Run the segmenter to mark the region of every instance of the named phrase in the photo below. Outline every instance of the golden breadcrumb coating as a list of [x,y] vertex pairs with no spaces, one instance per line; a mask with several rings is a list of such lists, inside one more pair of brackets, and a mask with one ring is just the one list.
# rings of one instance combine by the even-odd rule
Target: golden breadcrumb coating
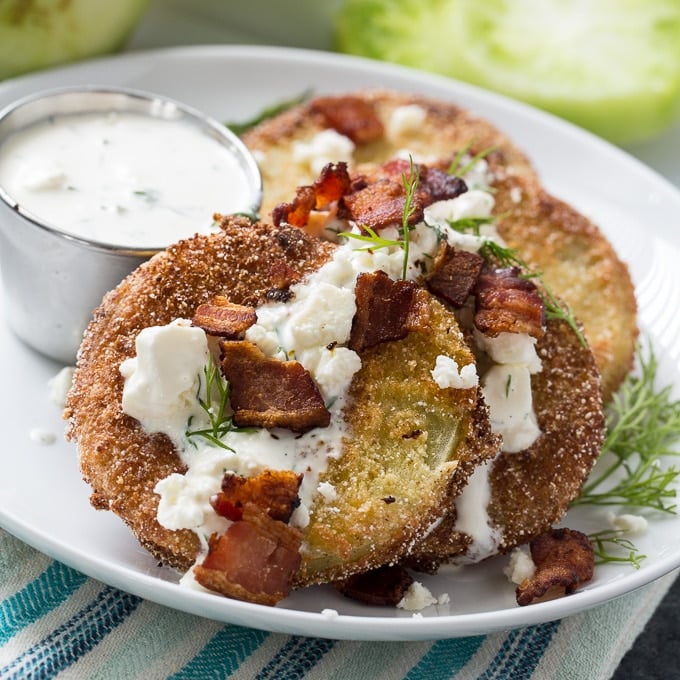
[[[605,403],[632,367],[637,330],[634,290],[626,265],[619,259],[611,245],[594,224],[573,208],[544,191],[529,160],[502,132],[488,122],[451,103],[408,94],[377,90],[351,93],[374,105],[388,132],[377,140],[357,145],[349,169],[382,163],[407,150],[417,160],[432,164],[452,156],[469,145],[477,152],[494,147],[495,151],[487,158],[494,177],[492,182],[499,233],[531,267],[540,272],[553,292],[569,304],[583,325],[601,373]],[[316,176],[307,162],[295,159],[295,144],[312,139],[325,125],[312,100],[263,123],[244,135],[245,144],[257,151],[264,184],[262,214],[266,216],[276,204],[290,200],[297,185],[311,184]],[[398,107],[414,103],[427,112],[424,121],[416,126],[393,129],[389,123],[391,113]]]

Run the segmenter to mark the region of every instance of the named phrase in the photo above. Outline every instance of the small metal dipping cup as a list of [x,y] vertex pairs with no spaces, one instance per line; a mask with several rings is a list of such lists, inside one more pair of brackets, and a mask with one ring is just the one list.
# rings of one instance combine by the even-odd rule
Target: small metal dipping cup
[[[11,328],[24,342],[41,353],[66,364],[73,363],[85,329],[93,312],[106,292],[114,287],[137,266],[170,243],[160,243],[157,248],[137,248],[90,240],[72,235],[32,214],[15,200],[0,183],[0,267],[4,289],[5,316]],[[197,126],[203,133],[228,149],[242,171],[248,188],[233,212],[257,212],[261,203],[262,182],[257,163],[243,143],[223,125],[174,100],[153,94],[120,88],[80,87],[51,90],[19,100],[0,111],[0,155],[3,142],[12,134],[29,126],[59,115],[94,113],[129,112],[167,120],[179,120]]]

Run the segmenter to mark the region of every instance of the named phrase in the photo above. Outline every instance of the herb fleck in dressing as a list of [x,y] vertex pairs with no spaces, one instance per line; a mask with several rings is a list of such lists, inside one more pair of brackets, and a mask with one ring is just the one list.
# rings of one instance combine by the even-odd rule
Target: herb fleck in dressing
[[195,126],[178,120],[167,120],[139,114],[118,112],[55,116],[14,133],[0,148],[0,184],[21,207],[42,221],[78,237],[120,246],[156,249],[198,232],[209,233],[214,212],[228,213],[246,209],[244,200],[249,194],[246,178],[232,152]]

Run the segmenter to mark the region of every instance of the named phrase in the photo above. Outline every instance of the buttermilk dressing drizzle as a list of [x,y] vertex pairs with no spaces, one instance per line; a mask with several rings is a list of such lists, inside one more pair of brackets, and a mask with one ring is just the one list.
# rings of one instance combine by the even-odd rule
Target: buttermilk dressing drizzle
[[44,222],[76,236],[118,246],[158,248],[193,234],[197,230],[210,233],[214,212],[228,213],[249,209],[242,201],[250,194],[245,176],[232,152],[195,126],[179,120],[167,120],[139,114],[120,113],[58,115],[18,131],[3,143],[0,155],[0,184],[19,206]]
[[[158,483],[155,490],[160,496],[158,521],[168,529],[192,528],[204,542],[213,531],[224,531],[230,522],[217,516],[210,505],[210,496],[218,492],[225,471],[250,476],[267,468],[292,470],[304,474],[300,492],[301,503],[290,521],[294,526],[305,527],[313,503],[334,501],[335,488],[319,480],[331,458],[340,456],[347,431],[342,415],[347,389],[361,362],[359,356],[346,346],[355,310],[354,287],[359,273],[381,270],[396,280],[402,276],[405,251],[398,245],[367,250],[361,241],[342,239],[331,260],[304,281],[291,286],[291,301],[266,303],[257,309],[257,323],[249,328],[245,336],[269,356],[300,361],[316,381],[331,413],[331,425],[299,435],[283,429],[227,433],[223,440],[231,450],[219,448],[186,435],[189,419],[196,430],[208,421],[197,399],[204,387],[200,381],[209,353],[206,334],[183,319],[166,326],[144,329],[137,338],[137,356],[121,364],[124,379],[123,410],[136,418],[149,432],[164,432],[171,438],[188,469],[185,475],[174,474]],[[533,413],[528,377],[541,367],[530,337],[505,334],[494,340],[479,338],[480,348],[488,354],[494,365],[482,378],[483,391],[491,403],[491,427],[505,437],[504,452],[527,447],[540,434]],[[454,247],[477,251],[488,239],[500,240],[492,224],[483,224],[479,236],[456,232],[448,223],[467,217],[489,217],[494,203],[485,174],[486,163],[482,160],[474,166],[474,188],[456,198],[436,203],[425,209],[424,220],[410,232],[407,278],[420,279],[424,262],[431,262],[443,237]],[[458,528],[472,537],[471,555],[481,558],[492,552],[499,539],[488,518],[487,505],[490,494],[488,475],[490,464],[480,465],[457,502]],[[449,357],[441,355],[432,368],[432,379],[442,387],[470,388],[480,381],[475,367],[460,367]],[[312,164],[341,142],[334,138],[314,139],[298,151]],[[418,122],[420,114],[411,106],[391,121],[397,131]],[[397,226],[380,231],[386,240],[399,238]]]

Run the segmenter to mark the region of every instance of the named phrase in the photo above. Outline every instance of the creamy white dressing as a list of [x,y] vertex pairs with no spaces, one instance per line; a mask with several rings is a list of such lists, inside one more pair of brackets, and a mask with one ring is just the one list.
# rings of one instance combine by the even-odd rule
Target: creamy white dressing
[[0,185],[22,208],[46,223],[78,237],[120,246],[158,248],[199,232],[210,233],[215,212],[228,213],[253,208],[245,203],[251,195],[245,175],[231,151],[193,125],[177,120],[167,120],[139,114],[121,112],[59,115],[17,131],[0,146]]

